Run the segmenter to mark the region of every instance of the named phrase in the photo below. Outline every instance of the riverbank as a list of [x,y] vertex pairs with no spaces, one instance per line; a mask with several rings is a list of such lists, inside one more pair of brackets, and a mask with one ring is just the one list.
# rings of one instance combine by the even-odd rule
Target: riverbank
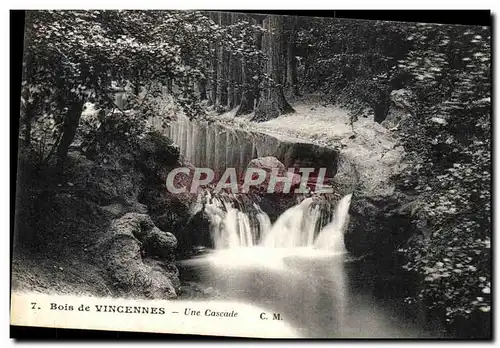
[[162,299],[175,298],[179,289],[178,272],[174,264],[177,240],[169,231],[161,230],[155,225],[148,214],[148,205],[142,202],[144,190],[160,191],[162,171],[168,171],[177,165],[178,153],[161,135],[149,134],[140,141],[120,147],[120,153],[111,155],[104,153],[94,157],[76,146],[70,150],[64,172],[60,173],[54,165],[37,170],[24,162],[20,163],[20,184],[17,189],[16,230],[14,241],[12,272],[12,285],[13,291],[136,298]]

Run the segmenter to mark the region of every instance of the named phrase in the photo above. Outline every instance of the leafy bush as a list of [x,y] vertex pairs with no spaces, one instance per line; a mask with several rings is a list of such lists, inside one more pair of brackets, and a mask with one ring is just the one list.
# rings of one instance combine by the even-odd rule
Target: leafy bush
[[401,123],[397,132],[406,151],[406,169],[397,180],[398,187],[412,195],[418,195],[422,204],[414,222],[421,235],[414,238],[401,250],[409,258],[406,268],[421,275],[422,289],[415,300],[424,301],[429,307],[443,312],[450,324],[460,317],[469,319],[475,312],[486,313],[490,311],[490,298],[491,170],[491,99],[491,28],[415,23],[319,19],[302,24],[298,36],[298,48],[300,81],[304,90],[320,92],[326,100],[344,105],[353,111],[353,120],[366,113],[367,108],[373,111],[376,121],[382,121],[393,101],[389,98],[392,90],[405,90],[412,100],[406,100],[409,114]]
[[491,224],[491,138],[490,89],[491,85],[489,28],[475,28],[451,27],[446,30],[440,26],[422,25],[418,35],[412,34],[411,40],[421,40],[415,44],[418,50],[411,52],[401,66],[410,71],[415,78],[410,86],[417,96],[415,115],[404,122],[400,134],[407,153],[407,159],[412,165],[408,167],[401,180],[403,184],[412,182],[411,190],[423,198],[420,221],[425,220],[432,234],[413,239],[405,250],[408,257],[407,269],[416,271],[422,275],[423,287],[418,297],[431,307],[444,311],[448,322],[452,323],[459,318],[470,318],[474,312],[490,312],[491,261],[490,246]]

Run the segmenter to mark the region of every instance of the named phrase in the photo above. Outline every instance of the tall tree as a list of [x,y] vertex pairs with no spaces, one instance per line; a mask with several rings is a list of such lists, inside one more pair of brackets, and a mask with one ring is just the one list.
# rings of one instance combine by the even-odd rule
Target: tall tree
[[260,78],[262,74],[261,63],[263,56],[261,50],[261,33],[262,29],[261,25],[262,21],[259,17],[253,16],[249,16],[245,19],[250,25],[251,31],[248,36],[249,44],[245,49],[246,54],[242,56],[239,69],[240,95],[240,99],[238,103],[238,108],[236,112],[236,116],[244,115],[252,113],[254,110],[256,97],[260,88],[258,88]]
[[[237,61],[236,56],[233,52],[229,52],[228,61],[228,106],[227,104],[228,109],[232,109],[235,105],[235,96],[237,73]],[[232,13],[228,14],[229,18],[230,30],[230,34],[234,36],[236,32],[235,24],[237,21],[237,13]]]
[[[217,84],[218,74],[217,76],[218,70],[218,64],[217,64],[219,44],[217,43],[212,43],[210,46],[210,92],[209,105],[216,105],[217,101],[217,90],[218,82]],[[215,23],[219,23],[220,19],[220,12],[209,12],[209,18]]]
[[254,81],[252,77],[251,65],[251,61],[243,61],[241,67],[242,87],[241,100],[237,111],[236,112],[236,116],[245,115],[253,112],[255,99]]
[[286,58],[287,56],[286,73],[286,86],[293,95],[298,96],[299,92],[297,77],[296,45],[297,33],[298,17],[294,16],[289,16],[291,17],[287,17],[287,21],[289,29],[287,47],[287,51]]
[[232,78],[234,82],[233,97],[233,103],[231,107],[232,108],[233,108],[240,105],[242,93],[242,87],[241,89],[242,81],[242,75],[241,77],[242,71],[241,60],[235,58],[233,62],[234,65],[232,70],[233,72]]
[[263,36],[262,41],[262,49],[267,58],[266,65],[266,73],[270,79],[265,82],[255,112],[254,120],[265,120],[274,118],[282,114],[294,112],[294,110],[285,98],[282,83],[283,70],[284,66],[283,57],[283,44],[282,40],[283,30],[283,16],[273,15],[268,15],[262,24],[266,31]]
[[263,79],[263,74],[260,72],[265,72],[265,68],[264,64],[265,54],[262,50],[262,44],[263,34],[265,30],[263,24],[263,22],[266,17],[261,15],[255,17],[258,25],[263,30],[257,31],[254,35],[254,41],[257,49],[262,52],[263,58],[261,61],[256,62],[255,70],[260,73],[252,76],[254,88],[254,103],[252,106],[252,110],[258,105],[261,91],[261,83]]
[[[217,69],[217,95],[216,104],[224,107],[227,106],[228,100],[228,73],[229,57],[229,53],[224,45],[222,41],[221,41],[218,48]],[[226,26],[228,23],[228,19],[231,15],[227,13],[221,12],[219,15],[219,26]]]
[[199,97],[202,101],[207,99],[206,81],[208,81],[204,78],[197,82],[197,85],[199,93]]

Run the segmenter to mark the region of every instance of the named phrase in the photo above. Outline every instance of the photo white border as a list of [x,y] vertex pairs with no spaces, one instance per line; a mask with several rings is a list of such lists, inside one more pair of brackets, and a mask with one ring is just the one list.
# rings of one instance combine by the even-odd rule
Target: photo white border
[[[0,132],[0,159],[2,166],[0,173],[0,180],[2,197],[0,203],[0,219],[4,227],[1,235],[4,251],[3,256],[2,279],[7,280],[9,275],[10,236],[10,202],[9,198],[10,184],[9,180],[10,132],[10,101],[9,92],[10,88],[9,71],[9,9],[49,9],[63,8],[67,9],[88,8],[103,8],[116,9],[120,8],[135,9],[157,9],[161,8],[170,9],[206,9],[210,8],[219,9],[284,9],[288,6],[295,10],[304,9],[319,9],[331,7],[339,9],[452,9],[458,6],[469,9],[492,9],[494,17],[498,12],[498,1],[477,0],[470,2],[423,0],[416,2],[408,2],[391,0],[371,1],[340,1],[333,3],[328,1],[314,0],[290,2],[291,1],[247,0],[235,1],[221,0],[208,3],[200,0],[191,0],[162,2],[149,0],[137,1],[126,0],[116,1],[88,0],[83,3],[58,0],[50,0],[42,2],[22,0],[16,1],[9,0],[2,2],[2,8],[0,22],[2,27],[0,39],[3,53],[1,56],[0,95],[2,99],[1,105],[4,115],[1,119]],[[1,310],[3,322],[1,324],[2,344],[13,345],[13,340],[5,340],[8,336],[9,315],[7,298],[10,292],[9,286],[4,285],[2,289],[2,305]],[[498,165],[499,142],[496,138],[494,152],[495,156],[494,161]],[[415,344],[425,346],[437,346],[440,342],[432,342],[420,341]],[[331,341],[338,347],[347,347],[355,342],[339,342]],[[498,47],[498,32],[494,23],[494,48]],[[354,344],[363,346],[377,344],[377,342],[358,342]],[[493,98],[495,106],[498,99],[498,87],[496,87]],[[493,65],[498,69],[498,56],[495,51]],[[94,346],[107,343],[89,342],[82,344]],[[494,237],[494,250],[497,251],[498,237]],[[494,197],[498,197],[498,181],[494,193]],[[477,346],[484,343],[471,342],[467,345]],[[278,343],[258,342],[259,346]],[[142,343],[134,342],[129,345],[140,347]],[[280,344],[297,344],[286,340]],[[175,346],[187,343],[169,342]],[[497,279],[498,269],[495,264],[495,279]],[[500,171],[496,165],[494,170],[497,175]],[[395,341],[391,344],[401,344],[406,342]],[[495,128],[498,128],[498,121],[494,121]],[[496,332],[498,319],[494,321]],[[493,82],[495,86],[497,81],[496,75]],[[497,298],[497,289],[495,285],[495,297]],[[391,342],[378,342],[384,345]],[[307,341],[300,344],[312,344]]]

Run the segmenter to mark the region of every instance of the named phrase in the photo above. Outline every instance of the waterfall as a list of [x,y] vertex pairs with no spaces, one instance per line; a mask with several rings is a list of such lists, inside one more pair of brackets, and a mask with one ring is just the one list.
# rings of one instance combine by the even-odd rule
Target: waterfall
[[324,217],[324,213],[318,204],[314,204],[313,198],[307,198],[298,204],[288,209],[277,218],[276,223],[272,224],[269,217],[255,202],[250,206],[230,195],[209,197],[205,210],[211,221],[211,232],[215,249],[226,249],[257,246],[269,248],[286,248],[309,247],[337,252],[345,252],[343,236],[345,227],[348,221],[348,211],[352,194],[343,197],[336,206],[332,220],[318,232],[320,222]]
[[259,225],[260,235],[262,236],[266,236],[268,235],[270,231],[272,226],[271,221],[268,215],[264,212],[262,210],[255,202],[254,204],[254,208],[255,208],[257,212],[256,217]]
[[340,252],[345,252],[344,239],[343,237],[345,228],[348,222],[349,217],[348,212],[351,200],[352,194],[344,196],[338,204],[335,211],[334,218],[329,224],[325,226],[319,234],[314,243],[315,246],[319,248]]
[[262,242],[262,245],[266,247],[297,247],[307,245],[304,236],[306,239],[312,229],[314,233],[314,227],[316,226],[317,220],[309,214],[310,206],[311,208],[312,198],[307,198],[299,204],[286,210],[277,220]]
[[270,230],[271,224],[269,217],[262,211],[258,205],[254,203],[250,206],[233,195],[220,195],[212,197],[207,191],[207,202],[205,206],[205,211],[210,219],[212,239],[216,249],[221,249],[243,247],[251,247],[257,245],[259,240],[260,236],[266,234]]
[[[215,249],[223,249],[259,246],[269,248],[290,248],[307,247],[344,252],[343,232],[348,220],[348,211],[352,195],[344,196],[336,205],[333,216],[328,204],[326,209],[309,198],[288,209],[272,224],[269,217],[251,198],[225,194],[211,197],[207,192],[207,197],[199,196],[190,208],[191,216],[204,209],[210,220],[212,241]],[[250,161],[250,160],[264,154],[268,151],[270,155],[277,151],[272,145],[262,146],[258,138],[246,137],[233,129],[205,122],[191,121],[186,115],[177,115],[176,121],[170,123],[166,130],[167,134],[178,146],[185,159],[197,167],[211,168],[215,173],[216,178],[221,176],[226,168],[235,168],[239,177]],[[332,201],[323,194],[323,201]]]

